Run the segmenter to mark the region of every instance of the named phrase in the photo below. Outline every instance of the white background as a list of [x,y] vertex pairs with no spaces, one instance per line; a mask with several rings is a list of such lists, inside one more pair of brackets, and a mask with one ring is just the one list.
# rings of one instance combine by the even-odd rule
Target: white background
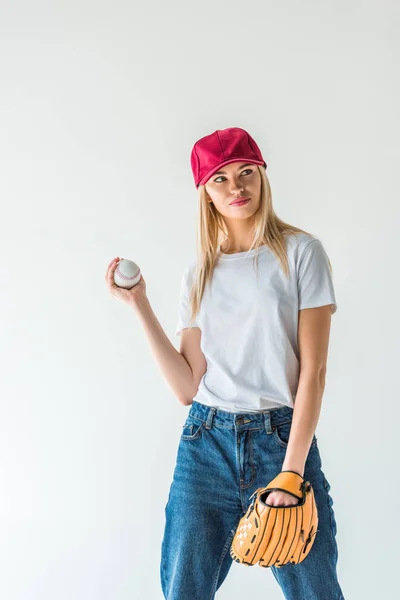
[[[219,128],[242,126],[255,138],[267,160],[275,210],[280,217],[319,236],[331,260],[339,309],[332,319],[327,381],[317,433],[324,470],[330,482],[338,528],[339,577],[346,600],[396,599],[398,556],[399,282],[399,5],[394,1],[185,2],[67,1],[0,2],[0,237],[2,265],[0,355],[0,597],[5,600],[161,600],[159,566],[164,514],[180,432],[189,409],[180,405],[161,376],[138,318],[128,306],[110,297],[103,276],[113,256],[130,258],[141,265],[151,305],[175,347],[180,341],[175,335],[181,273],[194,256],[197,200],[189,159],[193,142]],[[234,564],[216,598],[233,600],[260,595],[271,600],[283,598],[271,571]]]

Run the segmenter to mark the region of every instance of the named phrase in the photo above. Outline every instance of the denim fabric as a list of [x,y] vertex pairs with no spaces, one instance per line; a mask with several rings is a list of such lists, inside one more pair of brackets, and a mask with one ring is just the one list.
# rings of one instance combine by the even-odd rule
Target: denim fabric
[[[165,526],[161,549],[160,577],[164,598],[168,600],[212,600],[225,579],[233,562],[229,551],[238,523],[250,504],[249,498],[258,487],[265,486],[281,471],[289,438],[293,409],[285,406],[256,413],[231,413],[193,401],[184,424],[178,447],[176,464],[165,510]],[[314,434],[305,465],[304,478],[310,481],[313,487],[319,516],[318,529],[312,549],[302,563],[296,564],[289,563],[279,568],[269,567],[287,600],[345,600],[337,577],[338,550],[336,540],[336,523],[329,483],[322,469],[317,439]],[[246,569],[248,565],[237,564],[235,568]]]

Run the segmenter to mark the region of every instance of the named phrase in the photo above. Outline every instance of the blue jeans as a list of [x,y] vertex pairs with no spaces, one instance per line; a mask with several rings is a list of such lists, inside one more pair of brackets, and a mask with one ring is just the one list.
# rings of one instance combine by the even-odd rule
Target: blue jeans
[[[165,510],[165,528],[162,542],[160,572],[163,595],[168,600],[212,600],[225,579],[233,562],[229,551],[238,523],[250,504],[249,498],[258,487],[266,486],[282,469],[290,431],[293,409],[285,406],[257,413],[231,413],[193,401],[179,440],[176,464]],[[312,549],[304,561],[298,564],[289,563],[279,568],[269,566],[287,600],[345,600],[337,577],[337,561],[336,524],[329,484],[322,469],[317,439],[314,435],[305,464],[304,476],[313,486],[319,517],[318,530]],[[237,564],[238,569],[247,569],[248,565]]]

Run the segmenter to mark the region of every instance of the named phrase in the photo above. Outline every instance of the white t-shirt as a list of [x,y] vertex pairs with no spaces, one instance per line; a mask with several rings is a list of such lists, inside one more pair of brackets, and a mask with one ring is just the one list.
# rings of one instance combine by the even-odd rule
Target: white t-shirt
[[197,327],[201,328],[201,349],[206,359],[207,369],[201,380],[194,400],[230,412],[256,412],[283,405],[293,407],[299,379],[299,354],[297,336],[299,310],[331,304],[332,315],[337,309],[335,293],[327,255],[321,241],[310,234],[297,233],[286,238],[290,278],[286,278],[279,261],[266,244],[259,248],[258,278],[253,260],[256,250],[225,254],[220,253],[213,274],[212,281],[207,284],[196,321],[190,323],[189,293],[196,261],[192,261],[183,273],[181,289],[179,317],[175,334],[180,335],[182,328]]

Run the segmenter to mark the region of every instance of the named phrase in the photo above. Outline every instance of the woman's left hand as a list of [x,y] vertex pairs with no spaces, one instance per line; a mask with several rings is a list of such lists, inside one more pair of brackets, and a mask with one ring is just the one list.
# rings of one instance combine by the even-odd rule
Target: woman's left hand
[[265,503],[269,505],[276,506],[289,506],[298,504],[299,500],[290,494],[280,491],[271,491],[266,498]]

